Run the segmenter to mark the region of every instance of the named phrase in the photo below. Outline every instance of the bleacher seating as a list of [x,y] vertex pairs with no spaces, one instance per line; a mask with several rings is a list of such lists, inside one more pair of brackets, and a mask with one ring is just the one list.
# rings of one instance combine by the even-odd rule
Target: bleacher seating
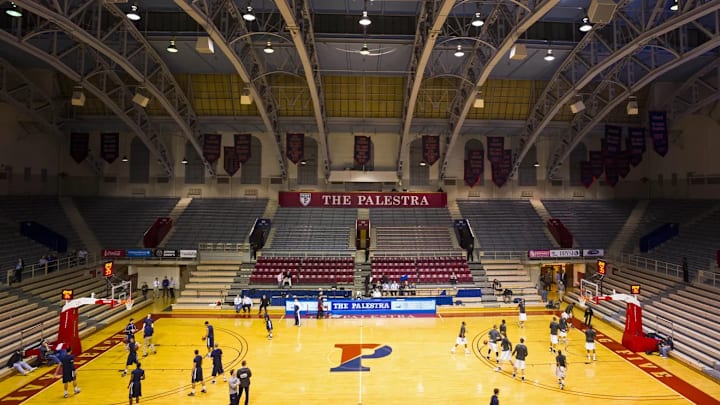
[[353,283],[354,260],[351,256],[337,257],[281,257],[263,256],[258,259],[250,279],[250,284],[270,284],[277,285],[277,277],[280,272],[292,274],[292,284],[328,284]]
[[280,207],[275,214],[272,225],[275,231],[270,244],[263,249],[267,253],[274,252],[343,252],[351,250],[350,245],[350,238],[357,216],[357,210],[340,208],[294,208]]
[[23,257],[26,265],[36,263],[39,258],[49,253],[50,249],[19,234],[20,221],[32,220],[41,224],[64,236],[68,241],[68,252],[85,247],[80,238],[74,230],[70,222],[67,218],[57,198],[44,196],[5,196],[0,199],[0,270],[12,269],[18,257]]
[[74,201],[80,213],[103,247],[115,249],[135,248],[142,247],[141,241],[144,233],[154,222],[157,218],[167,216],[177,203],[178,198],[158,198],[88,197],[75,197]]
[[370,208],[370,218],[372,226],[379,227],[390,227],[397,226],[401,227],[416,226],[421,226],[448,227],[452,225],[452,221],[449,211],[445,208]]
[[433,252],[437,254],[444,252],[450,252],[454,250],[459,254],[460,250],[454,247],[452,241],[452,229],[448,227],[432,226],[379,226],[375,228],[375,241],[376,252],[394,252],[397,254],[404,252],[412,253],[419,252]]
[[408,281],[412,283],[427,284],[450,284],[450,275],[454,272],[457,277],[458,283],[472,283],[473,279],[468,266],[467,262],[464,258],[455,256],[444,256],[440,257],[424,257],[415,259],[404,257],[374,257],[371,264],[371,273],[374,279],[377,280],[386,275],[389,280],[400,282],[402,276],[408,276]]
[[626,222],[636,204],[635,200],[582,201],[575,200],[542,200],[543,204],[552,217],[562,220],[574,237],[574,247],[589,249],[608,249]]
[[175,231],[166,244],[166,247],[176,249],[193,248],[202,242],[216,242],[241,243],[246,241],[255,220],[263,215],[267,205],[267,199],[199,199],[195,198],[174,224]]
[[475,247],[485,251],[513,251],[552,248],[552,243],[548,239],[543,229],[545,225],[528,200],[458,200],[457,202],[463,217],[468,219],[478,241],[480,245]]

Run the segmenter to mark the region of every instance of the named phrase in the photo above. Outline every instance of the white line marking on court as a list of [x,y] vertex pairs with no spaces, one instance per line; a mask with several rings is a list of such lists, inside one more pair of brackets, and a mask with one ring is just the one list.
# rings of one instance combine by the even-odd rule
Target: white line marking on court
[[[358,405],[362,405],[362,389],[363,391],[362,380],[363,372],[359,370],[358,374],[359,378],[358,400]],[[360,319],[360,336],[359,338],[361,346],[363,343],[363,332],[364,320],[362,316]],[[361,350],[361,357],[362,355],[362,348]]]

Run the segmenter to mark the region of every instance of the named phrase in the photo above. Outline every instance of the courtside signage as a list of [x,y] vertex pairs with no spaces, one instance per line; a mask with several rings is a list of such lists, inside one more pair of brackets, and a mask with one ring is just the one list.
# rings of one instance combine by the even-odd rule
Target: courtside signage
[[560,258],[569,258],[592,257],[603,257],[605,253],[603,249],[586,249],[582,250],[578,249],[559,249],[549,250],[546,249],[542,250],[528,250],[528,258],[531,259]]
[[447,193],[360,193],[338,192],[280,192],[278,198],[279,207],[316,207],[339,208],[442,208],[447,207]]
[[[325,309],[332,315],[380,315],[403,314],[436,314],[436,304],[435,299],[428,298],[426,299],[400,299],[356,300],[325,300],[324,305]],[[299,300],[301,315],[317,313],[317,300]],[[286,307],[286,315],[293,315],[295,302],[292,300],[287,300],[285,305]]]

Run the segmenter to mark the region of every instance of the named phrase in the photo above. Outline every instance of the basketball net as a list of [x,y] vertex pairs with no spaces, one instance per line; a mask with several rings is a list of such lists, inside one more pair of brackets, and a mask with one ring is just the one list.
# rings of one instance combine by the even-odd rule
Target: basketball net
[[126,311],[127,309],[128,311],[132,309],[134,302],[132,298],[132,296],[131,292],[128,298],[129,299],[124,300],[124,303],[126,307]]

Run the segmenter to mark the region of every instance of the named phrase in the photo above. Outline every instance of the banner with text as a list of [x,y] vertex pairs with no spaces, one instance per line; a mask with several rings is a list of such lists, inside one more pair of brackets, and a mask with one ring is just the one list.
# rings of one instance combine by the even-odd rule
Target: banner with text
[[119,157],[119,133],[102,133],[101,136],[101,158],[107,162],[111,164]]
[[595,257],[603,257],[605,253],[604,249],[563,249],[549,250],[544,249],[540,250],[528,250],[528,259],[549,259],[566,258]]
[[667,153],[669,148],[668,139],[667,116],[666,111],[649,111],[649,120],[650,136],[653,142],[654,149],[659,155],[664,157]]
[[203,154],[206,160],[210,163],[214,163],[221,157],[221,152],[222,134],[204,134],[203,139]]
[[512,150],[508,149],[503,151],[503,157],[501,161],[497,163],[492,163],[492,180],[494,184],[498,187],[503,187],[507,181],[510,175],[512,168]]
[[363,166],[369,163],[371,158],[371,140],[369,136],[354,136],[354,160],[358,165]]
[[286,133],[286,157],[294,164],[298,164],[304,157],[304,133]]
[[78,164],[82,162],[88,156],[89,152],[89,133],[71,133],[70,140],[70,155]]
[[234,134],[234,141],[235,153],[239,163],[244,165],[251,157],[251,134]]
[[226,146],[223,147],[224,159],[224,169],[230,177],[234,176],[240,168],[240,162],[236,154],[236,148],[233,146],[230,147]]
[[[433,298],[391,298],[389,299],[357,300],[339,299],[328,299],[323,304],[325,310],[336,316],[345,315],[369,315],[432,314],[436,314],[436,300]],[[317,300],[299,300],[297,303],[300,309],[301,314],[316,314],[318,305]],[[294,312],[295,301],[289,299],[285,301],[285,314],[291,316]]]
[[631,127],[628,130],[627,149],[629,153],[629,160],[632,166],[637,167],[641,162],[646,148],[645,139],[645,128]]
[[484,172],[484,153],[483,149],[472,149],[467,152],[467,158],[464,163],[464,180],[467,185],[472,188],[480,182]]
[[504,157],[504,137],[495,137],[487,136],[487,156],[488,160],[492,163],[500,163]]
[[423,160],[427,165],[432,166],[439,158],[440,149],[439,142],[439,136],[423,135],[422,138],[422,144]]
[[621,151],[622,143],[622,127],[610,125],[605,125],[605,139],[606,151],[608,155],[614,157],[618,155]]
[[444,208],[447,204],[447,193],[388,193],[370,192],[366,193],[338,192],[278,192],[278,204],[282,207],[317,207],[340,208],[369,208],[373,207],[396,208]]
[[593,175],[593,170],[592,163],[588,161],[580,161],[580,180],[582,184],[585,188],[589,188],[593,183],[595,178]]

